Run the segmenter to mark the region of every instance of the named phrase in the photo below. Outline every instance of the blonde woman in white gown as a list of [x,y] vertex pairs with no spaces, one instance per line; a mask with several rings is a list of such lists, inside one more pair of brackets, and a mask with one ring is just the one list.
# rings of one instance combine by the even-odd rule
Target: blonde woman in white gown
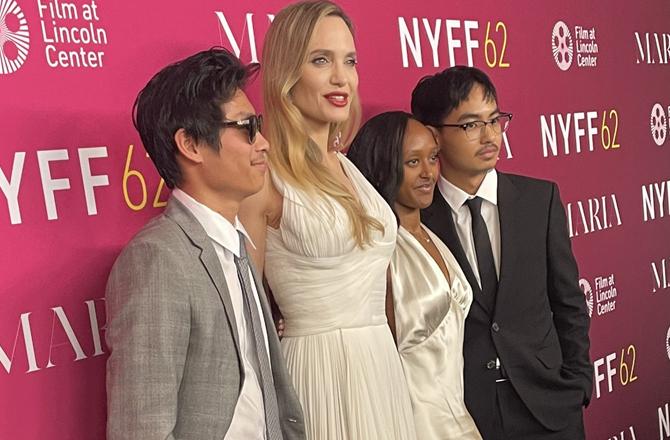
[[430,206],[438,173],[437,144],[430,130],[404,112],[388,112],[374,117],[363,126],[353,142],[348,154],[351,159],[394,209],[399,222],[397,242],[390,269],[394,316],[390,321],[395,330],[398,349],[410,391],[418,439],[425,440],[480,440],[481,436],[464,403],[463,384],[463,343],[465,319],[472,301],[472,291],[454,256],[439,238],[420,223],[420,209]]
[[285,321],[282,345],[288,368],[304,412],[307,438],[313,440],[412,440],[416,438],[409,394],[399,357],[385,316],[386,274],[395,246],[397,227],[392,210],[353,165],[332,146],[343,142],[338,133],[350,134],[358,123],[356,56],[351,24],[342,11],[332,3],[320,1],[293,4],[277,14],[266,36],[262,61],[263,87],[268,128],[266,134],[271,144],[270,161],[272,179],[267,188],[245,207],[244,220],[255,240],[257,263],[263,264],[266,278]]

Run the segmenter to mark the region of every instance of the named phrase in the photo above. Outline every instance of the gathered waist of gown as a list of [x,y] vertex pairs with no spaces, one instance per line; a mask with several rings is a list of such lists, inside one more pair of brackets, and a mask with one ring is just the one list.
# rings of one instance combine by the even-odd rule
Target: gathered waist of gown
[[371,330],[377,331],[379,330],[383,330],[387,325],[386,317],[384,315],[383,319],[376,323],[372,322],[366,325],[357,325],[334,327],[327,328],[323,327],[318,328],[316,327],[301,327],[291,326],[287,321],[283,335],[283,338],[315,336],[324,336],[330,333],[345,332],[360,330],[362,331]]
[[344,256],[319,258],[303,256],[274,248],[266,251],[265,275],[274,298],[285,320],[285,336],[301,336],[317,334],[344,328],[358,328],[386,324],[385,306],[386,290],[386,271],[388,260],[365,255],[356,251]]
[[343,290],[339,292],[326,294],[322,291],[316,290],[305,291],[295,290],[274,295],[285,322],[284,336],[303,336],[329,332],[341,329],[352,329],[383,325],[388,324],[385,312],[385,290],[377,288],[365,291],[355,290]]

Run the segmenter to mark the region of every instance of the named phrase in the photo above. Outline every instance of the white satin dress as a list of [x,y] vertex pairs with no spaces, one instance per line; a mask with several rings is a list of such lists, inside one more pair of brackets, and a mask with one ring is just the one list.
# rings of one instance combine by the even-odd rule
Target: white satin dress
[[287,365],[304,412],[308,440],[416,440],[410,397],[398,354],[385,316],[386,271],[395,247],[397,228],[394,216],[387,204],[347,158],[338,153],[339,160],[367,213],[383,223],[384,233],[373,231],[373,244],[362,249],[356,245],[344,208],[336,201],[306,194],[273,176],[274,184],[283,196],[283,210],[279,229],[268,228],[266,247],[265,270],[266,278],[285,320],[284,336],[281,342]]
[[465,405],[463,386],[463,345],[465,320],[473,298],[471,289],[464,274],[452,253],[442,241],[426,227],[422,225],[439,251],[450,274],[451,285],[435,261],[419,242],[403,226],[398,229],[397,246],[391,262],[391,279],[393,291],[398,349],[410,392],[418,440],[482,440],[479,432]]

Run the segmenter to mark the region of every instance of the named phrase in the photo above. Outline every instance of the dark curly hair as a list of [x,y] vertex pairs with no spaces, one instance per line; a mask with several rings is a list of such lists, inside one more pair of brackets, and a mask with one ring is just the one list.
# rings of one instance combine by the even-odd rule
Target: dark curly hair
[[140,135],[143,144],[150,157],[167,186],[171,188],[180,183],[182,176],[181,171],[176,160],[177,148],[174,138],[175,133],[181,128],[197,142],[203,141],[216,150],[220,149],[219,132],[224,116],[220,105],[230,101],[238,89],[243,89],[248,79],[259,69],[257,64],[245,66],[228,49],[216,48],[202,51],[166,67],[157,73],[138,94],[133,107],[133,122]]

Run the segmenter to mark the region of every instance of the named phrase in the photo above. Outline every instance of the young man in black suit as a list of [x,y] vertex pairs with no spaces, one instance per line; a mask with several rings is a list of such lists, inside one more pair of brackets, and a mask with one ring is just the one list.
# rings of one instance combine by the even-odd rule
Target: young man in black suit
[[464,348],[465,368],[465,402],[485,440],[557,439],[575,440],[584,438],[583,408],[589,401],[592,388],[592,368],[589,356],[589,320],[583,295],[578,283],[578,271],[567,231],[565,215],[555,183],[495,171],[503,135],[513,116],[498,109],[496,90],[489,78],[477,68],[457,66],[421,80],[412,93],[412,112],[433,130],[440,145],[441,173],[432,205],[422,213],[422,221],[447,244],[461,265],[473,289],[474,301],[466,321]]

